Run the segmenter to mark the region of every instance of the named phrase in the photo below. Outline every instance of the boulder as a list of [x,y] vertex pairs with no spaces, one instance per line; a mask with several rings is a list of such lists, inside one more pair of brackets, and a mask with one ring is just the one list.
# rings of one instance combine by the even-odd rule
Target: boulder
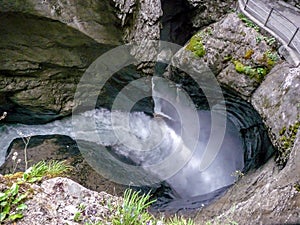
[[97,192],[89,190],[75,182],[67,178],[61,178],[59,177],[44,181],[41,185],[37,185],[32,188],[35,193],[32,198],[26,201],[27,209],[23,210],[24,218],[17,223],[21,225],[31,224],[35,225],[44,224],[54,225],[59,224],[71,224],[73,225],[94,222],[103,222],[107,219],[113,217],[116,210],[111,210],[116,208],[121,202],[121,198],[113,196],[104,192]]

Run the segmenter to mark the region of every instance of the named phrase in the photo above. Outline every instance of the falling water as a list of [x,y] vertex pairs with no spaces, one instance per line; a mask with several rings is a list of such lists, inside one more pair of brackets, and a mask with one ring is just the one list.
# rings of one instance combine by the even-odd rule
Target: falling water
[[[105,176],[118,182],[136,185],[152,185],[165,180],[178,198],[188,198],[210,193],[233,183],[235,178],[231,175],[237,170],[242,170],[244,166],[244,152],[243,143],[238,130],[230,120],[226,119],[225,130],[222,123],[212,126],[212,114],[217,118],[224,116],[220,113],[213,114],[209,111],[196,111],[196,117],[194,117],[188,107],[183,107],[185,113],[180,115],[168,101],[154,97],[156,117],[152,118],[142,112],[134,112],[110,111],[106,109],[97,109],[76,115],[71,118],[67,118],[42,125],[26,125],[22,124],[4,125],[0,128],[0,164],[4,163],[7,150],[15,138],[39,135],[52,135],[56,134],[69,136],[79,143],[85,143],[81,149],[83,154],[96,170]],[[211,140],[215,142],[221,141],[220,148],[215,157],[208,167],[203,170],[200,169],[201,161],[205,160],[204,155],[211,133],[224,129],[225,133],[222,140]],[[122,164],[117,156],[124,158],[131,162],[132,167],[117,168]],[[187,127],[181,121],[183,115],[187,124],[199,124],[200,127],[191,125]],[[87,121],[92,121],[94,126],[87,125]],[[106,167],[98,167],[98,165],[106,165]],[[200,132],[195,132],[195,126]],[[192,142],[196,142],[193,147]],[[102,147],[107,145],[109,148]]]

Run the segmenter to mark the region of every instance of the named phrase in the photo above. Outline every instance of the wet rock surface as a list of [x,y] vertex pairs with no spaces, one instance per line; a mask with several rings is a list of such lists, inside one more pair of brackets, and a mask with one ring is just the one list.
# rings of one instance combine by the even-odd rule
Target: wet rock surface
[[[84,72],[94,60],[113,47],[111,44],[100,44],[78,31],[57,21],[25,14],[11,13],[0,13],[1,21],[1,39],[0,44],[1,48],[0,65],[0,94],[1,112],[7,111],[8,115],[4,122],[15,122],[31,124],[45,123],[71,114],[74,106],[74,96],[77,86]],[[97,90],[97,93],[89,93],[91,96],[100,94],[97,105],[110,108],[114,98],[121,89],[128,83],[133,80],[143,76],[137,72],[135,67],[125,68],[114,75],[107,83],[103,90]],[[147,108],[145,103],[142,107]]]
[[102,53],[112,47],[108,45],[99,44],[90,38],[76,30],[56,21],[29,15],[14,13],[1,13],[1,39],[0,43],[1,49],[1,55],[0,59],[1,63],[0,70],[1,84],[0,82],[1,111],[6,111],[10,116],[6,118],[8,122],[41,123],[63,116],[70,114],[73,106],[73,97],[76,89],[76,85],[87,66]]
[[[68,7],[61,2],[47,1],[36,1],[14,2],[1,0],[1,34],[0,97],[1,111],[9,111],[5,122],[43,123],[70,114],[73,106],[72,98],[78,81],[89,64],[102,53],[113,46],[124,41],[142,41],[148,38],[160,39],[160,25],[159,21],[162,16],[160,1],[115,1],[118,12],[106,1],[94,1],[75,3]],[[246,131],[253,129],[252,134],[260,135],[258,126],[267,127],[272,142],[277,148],[276,154],[264,165],[259,168],[254,165],[262,165],[253,159],[249,167],[250,171],[245,175],[229,190],[225,196],[200,211],[196,217],[196,224],[212,219],[218,223],[235,221],[241,224],[270,224],[299,223],[299,210],[300,160],[299,156],[300,140],[298,128],[299,117],[299,70],[278,60],[274,68],[260,80],[238,72],[232,58],[253,69],[262,66],[269,67],[263,55],[277,46],[270,46],[265,39],[258,41],[262,36],[253,29],[248,27],[234,14],[229,14],[224,19],[202,30],[201,40],[206,51],[202,58],[194,60],[194,56],[184,56],[177,58],[178,63],[185,64],[197,69],[199,60],[204,64],[208,65],[221,84],[229,92],[224,92],[230,114],[239,110],[241,121],[240,127]],[[74,146],[73,142],[64,138],[57,147],[57,137],[48,139],[31,141],[37,145],[29,148],[30,163],[48,159],[66,159],[76,168],[71,178],[89,188],[98,191],[106,191],[114,195],[122,194],[123,187],[117,186],[94,173],[74,149],[70,151],[66,146]],[[70,181],[58,179],[45,184],[49,192],[42,192],[35,201],[31,201],[29,209],[35,209],[27,212],[24,224],[32,223],[37,219],[29,216],[35,210],[46,209],[41,214],[43,223],[64,224],[64,216],[68,220],[72,217],[77,203],[68,209],[67,203],[58,203],[67,206],[63,209],[65,216],[56,211],[57,205],[51,203],[50,210],[46,206],[53,200],[51,195],[67,202],[73,195],[51,192],[57,182],[62,183],[65,191],[71,185],[75,186],[87,204],[93,205],[99,196],[94,198],[93,203],[86,199],[85,189]],[[189,0],[189,4],[194,10],[189,22],[194,27],[190,30],[201,28],[219,19],[230,9],[235,2]],[[133,78],[128,75],[137,69],[127,68],[124,73],[120,72],[109,85],[102,98],[99,98],[99,105],[107,106],[111,101],[110,94],[114,94]],[[191,93],[199,95],[199,89],[178,73],[175,77],[168,77],[178,82]],[[263,119],[263,124],[245,110],[238,108],[240,103],[249,106],[243,99],[251,103]],[[263,147],[257,156],[251,151],[246,158],[267,160],[271,156],[270,146]],[[12,146],[11,152],[18,151],[20,157],[23,152],[22,140],[18,140],[18,147]],[[0,172],[11,171],[12,163],[10,157]],[[251,149],[262,143],[256,141],[247,143]],[[206,103],[200,94],[199,104]],[[256,136],[249,135],[248,140],[253,140]],[[144,67],[150,73],[152,68]],[[143,107],[150,107],[148,101]],[[99,194],[109,199],[111,196]],[[239,94],[231,95],[232,90]],[[134,78],[144,76],[135,74]],[[218,5],[213,9],[210,5]],[[120,16],[118,21],[114,15]],[[25,165],[21,163],[20,168]]]
[[285,167],[280,171],[273,159],[257,170],[244,176],[228,191],[226,195],[211,205],[203,209],[198,214],[196,222],[206,221],[211,219],[217,223],[226,221],[224,222],[234,221],[240,224],[270,224],[297,224],[300,222],[299,217],[300,195],[298,187],[300,179],[299,174],[299,162],[300,136],[298,131],[297,139],[290,155],[290,158]]
[[[126,187],[123,186],[110,181],[94,171],[81,155],[79,150],[75,141],[68,137],[59,135],[53,136],[39,136],[31,137],[29,143],[27,152],[28,164],[30,166],[44,160],[48,161],[51,160],[57,160],[61,161],[64,160],[73,167],[72,171],[68,175],[69,178],[78,183],[91,190],[100,192],[103,191],[115,196],[122,196]],[[20,139],[16,139],[11,145],[10,152],[5,163],[0,168],[0,174],[7,174],[12,172],[15,165],[12,158],[14,152],[18,152],[18,159],[22,159],[15,169],[15,172],[23,171],[25,170],[24,151],[24,142]]]
[[1,5],[0,12],[7,13],[7,12],[18,13],[37,16],[38,17],[47,18],[62,23],[75,29],[88,36],[99,43],[112,45],[116,45],[122,43],[122,32],[121,25],[115,14],[114,6],[108,1],[101,1],[93,0],[89,1],[79,0],[60,1],[46,0],[41,1],[37,0],[16,1],[2,0],[0,2]]
[[[276,65],[263,79],[259,81],[254,78],[238,72],[231,59],[236,59],[244,64],[253,67],[264,64],[264,54],[276,47],[262,41],[258,43],[257,38],[260,34],[253,29],[245,26],[235,14],[229,14],[226,18],[201,31],[199,36],[206,51],[201,58],[181,50],[172,61],[181,68],[194,68],[200,75],[198,81],[205,81],[205,69],[204,65],[208,65],[217,79],[225,89],[235,90],[240,97],[250,102],[260,115],[263,120],[244,130],[248,134],[258,134],[261,124],[265,138],[268,133],[276,150],[274,157],[269,159],[265,157],[266,164],[260,168],[252,169],[246,174],[228,191],[226,195],[210,205],[201,209],[196,218],[196,223],[211,220],[216,223],[229,223],[233,221],[243,224],[270,224],[299,223],[299,191],[298,186],[300,181],[298,176],[300,169],[295,165],[299,160],[299,118],[300,110],[298,106],[299,92],[299,68],[295,68],[287,63],[277,59]],[[170,71],[163,75],[180,84],[192,96],[194,101],[203,107],[208,101],[201,94],[201,90],[182,72],[169,68]],[[253,121],[255,116],[248,114],[244,106],[247,105],[229,92],[224,91],[224,96],[227,101],[229,113],[234,115],[246,124],[249,119]],[[268,148],[272,145],[270,141],[264,145],[263,144],[258,158],[268,155]],[[250,61],[246,53],[252,49],[250,57]],[[253,154],[251,145],[249,155]],[[260,140],[253,135],[254,140]],[[193,97],[198,94],[198,98]]]

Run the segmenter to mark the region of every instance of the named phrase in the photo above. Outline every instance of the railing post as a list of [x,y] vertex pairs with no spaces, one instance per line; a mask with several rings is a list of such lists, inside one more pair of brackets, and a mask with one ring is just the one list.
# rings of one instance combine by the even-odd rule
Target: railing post
[[246,10],[249,0],[246,0],[245,7],[244,5],[244,10]]
[[271,8],[270,12],[264,24],[264,26],[268,27],[267,26],[268,20],[269,20],[274,9],[275,8]]
[[296,35],[299,30],[299,27],[298,27],[292,37],[289,41],[289,42],[287,46],[290,46],[291,42],[292,42]]

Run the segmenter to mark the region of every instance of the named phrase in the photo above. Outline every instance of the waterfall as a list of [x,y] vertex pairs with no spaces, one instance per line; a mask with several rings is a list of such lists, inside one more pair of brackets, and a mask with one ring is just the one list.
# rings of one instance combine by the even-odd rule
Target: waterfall
[[[177,89],[173,92],[163,93],[164,99],[160,98],[157,87],[153,84],[153,97],[155,105],[154,109],[156,116],[153,118],[142,112],[133,112],[111,111],[102,108],[81,113],[68,118],[41,125],[26,125],[22,124],[4,125],[0,128],[0,165],[5,161],[6,153],[12,141],[19,137],[42,135],[66,135],[76,140],[83,154],[96,170],[112,179],[116,178],[121,182],[131,181],[126,184],[141,185],[146,184],[153,185],[158,182],[165,180],[170,186],[179,198],[192,197],[209,193],[233,183],[235,178],[231,175],[237,170],[242,170],[244,166],[244,152],[243,143],[238,130],[230,120],[225,120],[226,127],[221,123],[212,125],[212,118],[223,118],[223,114],[210,111],[198,111],[190,107],[185,95],[179,95]],[[211,134],[219,130],[224,130],[223,140],[212,140],[212,142],[220,142],[220,148],[209,166],[202,171],[200,167],[201,161],[205,160],[205,155]],[[122,168],[117,168],[123,165],[115,155],[129,160],[133,165]]]

